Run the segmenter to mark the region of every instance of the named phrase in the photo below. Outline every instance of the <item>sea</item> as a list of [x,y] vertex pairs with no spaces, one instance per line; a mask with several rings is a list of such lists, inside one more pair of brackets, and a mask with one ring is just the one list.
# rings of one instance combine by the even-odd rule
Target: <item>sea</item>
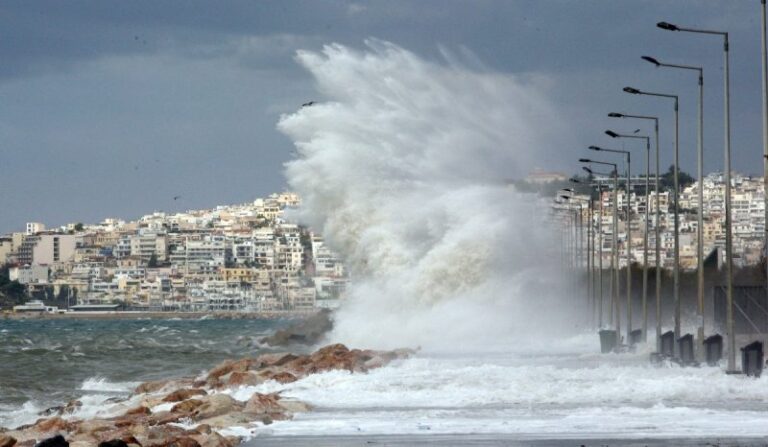
[[0,427],[13,427],[35,421],[42,410],[78,399],[85,405],[99,406],[109,397],[124,397],[141,382],[178,377],[196,376],[226,359],[245,357],[265,352],[258,340],[286,323],[286,320],[250,319],[217,319],[204,317],[200,319],[31,319],[24,320],[0,319]]
[[[470,435],[511,440],[616,439],[707,439],[760,438],[768,437],[768,377],[755,378],[725,374],[723,366],[683,367],[670,362],[654,366],[649,362],[650,348],[623,354],[599,354],[597,334],[578,334],[573,337],[536,345],[521,340],[515,345],[488,346],[472,351],[419,351],[415,356],[363,374],[335,371],[312,375],[291,384],[269,383],[221,391],[243,401],[256,392],[276,392],[308,402],[315,408],[290,420],[243,428],[233,427],[226,432],[247,438],[304,439],[308,437],[369,436],[430,436]],[[200,374],[225,359],[255,355],[266,350],[257,340],[286,322],[270,320],[4,320],[0,321],[0,426],[11,427],[35,421],[43,409],[77,399],[84,403],[84,414],[92,414],[110,398],[125,396],[142,381]]]

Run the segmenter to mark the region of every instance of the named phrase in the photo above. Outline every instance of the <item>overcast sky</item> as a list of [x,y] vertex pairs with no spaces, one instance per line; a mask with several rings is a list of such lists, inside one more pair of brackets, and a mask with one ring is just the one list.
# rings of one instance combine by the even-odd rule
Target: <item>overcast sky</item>
[[[480,70],[539,77],[554,105],[569,118],[573,145],[550,151],[540,167],[574,173],[587,145],[622,146],[602,134],[606,128],[625,131],[649,127],[604,116],[611,111],[661,116],[663,163],[668,166],[672,158],[672,104],[664,100],[623,94],[623,86],[681,94],[681,166],[695,172],[695,118],[697,91],[695,73],[655,68],[639,59],[644,53],[670,62],[705,66],[705,171],[722,170],[722,45],[719,37],[660,31],[654,24],[662,20],[689,26],[731,31],[733,153],[735,170],[758,174],[762,172],[759,0],[620,1],[616,0],[330,1],[53,1],[5,0],[0,5],[0,233],[21,230],[25,221],[41,221],[50,226],[73,222],[96,222],[108,217],[134,218],[154,210],[174,211],[247,201],[286,188],[281,165],[291,157],[292,143],[274,128],[279,117],[309,100],[320,100],[310,77],[293,59],[297,49],[315,50],[332,41],[361,49],[365,38],[373,37],[393,42],[431,61],[442,62],[444,50],[473,62]],[[523,166],[509,173],[513,178],[536,166]]]

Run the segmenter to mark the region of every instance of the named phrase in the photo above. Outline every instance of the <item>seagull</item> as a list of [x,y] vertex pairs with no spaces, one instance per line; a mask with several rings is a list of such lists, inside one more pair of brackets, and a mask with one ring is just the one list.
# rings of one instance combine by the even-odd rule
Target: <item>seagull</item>
[[632,133],[636,134],[642,129],[637,129]]
[[173,197],[174,202],[175,201],[182,197],[181,195],[177,195]]
[[309,102],[304,103],[303,102],[302,107],[308,107],[313,105],[316,103],[313,101],[309,101]]

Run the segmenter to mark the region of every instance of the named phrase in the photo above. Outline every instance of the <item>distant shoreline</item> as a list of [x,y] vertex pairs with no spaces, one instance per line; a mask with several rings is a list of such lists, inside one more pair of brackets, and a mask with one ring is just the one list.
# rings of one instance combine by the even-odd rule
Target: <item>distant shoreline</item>
[[220,319],[261,319],[300,318],[312,315],[316,312],[295,311],[251,312],[186,312],[164,311],[116,311],[114,312],[79,312],[57,313],[10,313],[0,314],[0,320],[41,320],[74,319],[114,320],[123,319],[199,319],[203,318]]

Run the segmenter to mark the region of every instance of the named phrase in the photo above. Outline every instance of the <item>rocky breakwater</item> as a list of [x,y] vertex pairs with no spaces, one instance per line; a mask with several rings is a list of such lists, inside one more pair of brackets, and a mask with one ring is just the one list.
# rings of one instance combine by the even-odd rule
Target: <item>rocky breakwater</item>
[[350,349],[339,343],[322,348],[310,354],[272,353],[250,358],[226,361],[199,377],[147,382],[138,386],[129,398],[117,400],[111,399],[104,402],[104,407],[92,418],[78,418],[81,406],[77,401],[47,410],[43,413],[47,416],[29,425],[10,430],[0,429],[0,447],[31,447],[39,445],[83,447],[88,446],[177,447],[231,447],[240,443],[242,438],[226,435],[235,427],[249,427],[292,418],[294,414],[312,410],[309,404],[275,393],[267,394],[255,393],[245,401],[235,400],[228,392],[243,386],[253,386],[271,380],[283,383],[290,383],[312,374],[333,370],[346,370],[352,373],[362,373],[383,366],[396,359],[409,357],[413,352],[409,350],[381,351]]

